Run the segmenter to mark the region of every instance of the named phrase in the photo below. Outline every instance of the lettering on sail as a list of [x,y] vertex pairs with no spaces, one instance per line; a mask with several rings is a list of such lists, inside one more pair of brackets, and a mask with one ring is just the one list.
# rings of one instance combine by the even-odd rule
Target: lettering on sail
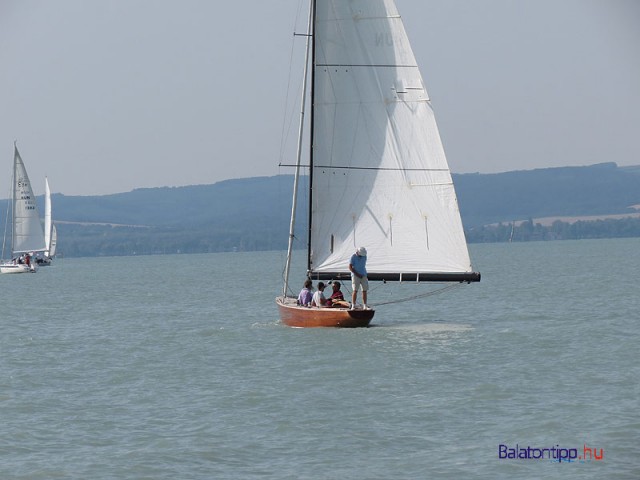
[[20,190],[20,195],[19,200],[24,201],[24,210],[36,210],[36,205],[27,189],[29,187],[29,183],[26,178],[22,177],[17,180],[17,185]]

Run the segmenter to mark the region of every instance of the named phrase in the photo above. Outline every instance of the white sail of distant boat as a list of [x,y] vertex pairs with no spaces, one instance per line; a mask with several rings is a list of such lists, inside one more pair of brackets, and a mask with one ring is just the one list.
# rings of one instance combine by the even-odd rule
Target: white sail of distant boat
[[[309,177],[309,207],[307,277],[320,280],[350,280],[349,260],[359,246],[365,246],[369,253],[366,266],[369,281],[458,282],[480,281],[480,274],[472,269],[451,175],[437,127],[432,107],[400,16],[393,0],[311,0],[310,12],[311,61],[311,102]],[[283,323],[290,326],[366,326],[373,315],[372,311],[349,310],[340,317],[331,309],[301,309],[290,295],[288,279],[292,247],[301,150],[299,146],[283,296],[276,299]]]
[[55,253],[55,242],[57,242],[57,237],[54,237],[55,229],[52,220],[52,207],[50,185],[49,187],[48,177],[45,177],[45,198],[44,202],[45,208],[44,223],[44,227],[45,249],[42,256],[38,256],[37,260],[38,266],[46,266],[51,265],[51,261]]
[[[4,262],[0,265],[0,273],[22,273],[28,271],[35,271],[35,261],[31,263],[31,258],[35,253],[44,252],[46,248],[44,234],[35,198],[27,172],[16,145],[14,145],[14,161],[11,210],[11,260]],[[24,259],[24,263],[20,263],[20,259]],[[4,253],[4,241],[3,243],[3,255]]]
[[52,223],[51,193],[49,184],[48,177],[45,177],[45,206],[44,225],[45,247],[45,255],[48,255],[51,241]]
[[55,224],[52,224],[51,231],[50,241],[49,246],[49,252],[48,254],[50,258],[51,258],[55,257],[56,253],[57,245],[57,229]]

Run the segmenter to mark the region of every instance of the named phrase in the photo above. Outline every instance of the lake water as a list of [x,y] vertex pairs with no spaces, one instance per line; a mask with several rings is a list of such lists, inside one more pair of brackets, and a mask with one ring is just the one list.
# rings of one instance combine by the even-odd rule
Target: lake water
[[[415,301],[379,306],[370,329],[291,329],[280,325],[274,299],[280,292],[284,253],[274,252],[117,258],[63,259],[33,275],[0,275],[2,334],[0,338],[0,479],[288,479],[639,478],[640,403],[639,320],[640,239],[470,245],[474,266],[483,273],[482,282]],[[418,291],[414,285],[386,285],[371,290],[370,303],[412,294]],[[514,453],[546,458],[499,458]],[[575,460],[557,462],[560,450]]]

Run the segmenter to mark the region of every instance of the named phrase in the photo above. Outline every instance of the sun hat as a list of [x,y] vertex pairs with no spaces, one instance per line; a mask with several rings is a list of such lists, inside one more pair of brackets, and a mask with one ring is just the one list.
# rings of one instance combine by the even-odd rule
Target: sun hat
[[367,251],[365,247],[359,247],[357,251],[357,254],[360,256],[367,256]]

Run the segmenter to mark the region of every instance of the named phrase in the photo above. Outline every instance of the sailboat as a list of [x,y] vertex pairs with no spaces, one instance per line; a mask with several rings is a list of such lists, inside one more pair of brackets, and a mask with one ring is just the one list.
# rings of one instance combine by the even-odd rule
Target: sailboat
[[52,222],[52,211],[51,194],[48,177],[45,177],[45,205],[44,228],[45,249],[42,255],[37,257],[36,261],[39,266],[47,266],[51,265],[53,256],[54,258],[57,241],[57,232],[55,226]]
[[[309,217],[307,255],[307,277],[313,280],[350,280],[349,259],[358,247],[364,246],[368,252],[366,267],[369,281],[432,282],[477,282],[481,275],[472,269],[452,179],[430,101],[401,19],[393,0],[310,0],[303,92],[310,85],[311,118],[309,122],[309,189],[307,193]],[[289,237],[283,292],[276,300],[282,324],[293,327],[364,327],[369,325],[376,311],[357,308],[311,308],[298,305],[289,286],[289,273],[295,233],[295,221],[305,122],[306,94],[303,93]]]
[[[27,172],[16,145],[14,143],[14,161],[11,210],[11,261],[6,261],[0,264],[0,273],[16,273],[35,272],[35,261],[30,262],[34,254],[45,250],[45,243],[44,234],[39,215],[35,198]],[[3,254],[4,252],[4,240],[3,242]]]

